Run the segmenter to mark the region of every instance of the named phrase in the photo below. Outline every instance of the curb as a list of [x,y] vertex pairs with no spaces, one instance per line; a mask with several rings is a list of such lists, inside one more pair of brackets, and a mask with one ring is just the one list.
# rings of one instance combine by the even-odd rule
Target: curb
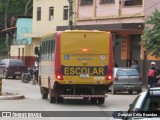
[[13,100],[24,99],[26,97],[23,95],[21,95],[17,93],[2,93],[1,97],[0,95],[0,100]]

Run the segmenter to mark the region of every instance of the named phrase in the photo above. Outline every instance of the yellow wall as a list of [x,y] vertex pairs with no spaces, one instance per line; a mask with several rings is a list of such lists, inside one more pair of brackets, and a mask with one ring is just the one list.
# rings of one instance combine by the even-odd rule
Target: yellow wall
[[[64,6],[68,6],[69,5],[68,0],[33,0],[33,28],[32,30],[34,34],[37,34],[41,36],[45,34],[52,33],[56,31],[56,27],[59,26],[68,25],[68,20],[63,20],[63,8]],[[54,7],[54,19],[51,21],[49,21],[49,7]],[[37,7],[41,7],[41,21],[37,21]]]
[[[11,45],[11,49],[10,56],[23,56],[22,52],[23,50],[22,49],[24,48],[24,56],[34,56],[33,53],[34,55],[34,51],[32,51],[32,46],[34,45]],[[20,55],[18,51],[20,50]]]

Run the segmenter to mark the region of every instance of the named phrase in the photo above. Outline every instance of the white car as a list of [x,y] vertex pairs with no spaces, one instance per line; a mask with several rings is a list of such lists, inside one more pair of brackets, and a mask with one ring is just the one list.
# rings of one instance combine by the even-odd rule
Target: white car
[[138,120],[136,119],[145,120],[160,120],[160,87],[156,87],[154,88],[150,88],[146,91],[139,94],[135,99],[132,104],[131,104],[126,116],[124,119],[125,120]]

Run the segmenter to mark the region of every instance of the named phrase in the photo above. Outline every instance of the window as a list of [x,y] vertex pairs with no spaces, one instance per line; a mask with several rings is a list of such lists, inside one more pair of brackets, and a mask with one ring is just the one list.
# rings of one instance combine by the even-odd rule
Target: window
[[55,46],[55,41],[53,40],[46,40],[48,41],[44,41],[42,42],[41,51],[42,49],[41,54],[42,52],[41,59],[44,60],[53,60],[54,56]]
[[41,19],[41,7],[37,7],[37,21],[40,21]]
[[100,0],[100,4],[110,4],[115,3],[115,0]]
[[54,7],[49,7],[49,21],[52,21],[54,18]]
[[93,5],[93,0],[81,0],[80,3],[80,5]]
[[63,20],[68,20],[68,6],[64,6],[63,11]]
[[129,6],[142,5],[142,0],[124,0],[124,6]]

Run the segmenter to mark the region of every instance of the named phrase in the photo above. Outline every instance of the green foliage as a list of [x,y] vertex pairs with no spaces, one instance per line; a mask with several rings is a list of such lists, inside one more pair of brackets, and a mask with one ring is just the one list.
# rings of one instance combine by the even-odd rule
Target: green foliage
[[[15,16],[13,17],[19,16],[23,16],[25,12],[25,7],[29,0],[8,0],[10,1],[9,4],[7,18],[7,26],[10,27],[10,22],[12,17]],[[4,20],[6,5],[6,0],[0,0],[0,31],[3,29],[4,29]],[[5,38],[5,34],[2,34],[0,33],[0,54],[1,52],[5,52],[7,51],[6,46],[7,44],[11,44],[9,43],[4,43],[6,42]],[[32,9],[29,10],[27,15],[31,16],[32,14]],[[32,6],[33,2],[31,2],[29,6]],[[11,41],[10,39],[9,42]],[[11,36],[10,37],[11,39]]]
[[142,36],[142,46],[146,49],[147,53],[149,53],[154,56],[156,57],[160,57],[160,12],[156,9],[151,16],[148,17],[145,21],[146,29],[145,27],[144,34]]
[[[10,3],[8,9],[8,23],[9,23],[12,16],[20,16],[24,15],[25,9],[26,3],[27,5],[28,0],[10,0]],[[0,23],[1,25],[4,21],[4,16],[5,12],[4,14],[5,6],[5,0],[0,0]],[[30,15],[31,17],[32,13],[32,9],[31,8],[27,15]],[[30,6],[32,6],[32,1],[31,4]]]

